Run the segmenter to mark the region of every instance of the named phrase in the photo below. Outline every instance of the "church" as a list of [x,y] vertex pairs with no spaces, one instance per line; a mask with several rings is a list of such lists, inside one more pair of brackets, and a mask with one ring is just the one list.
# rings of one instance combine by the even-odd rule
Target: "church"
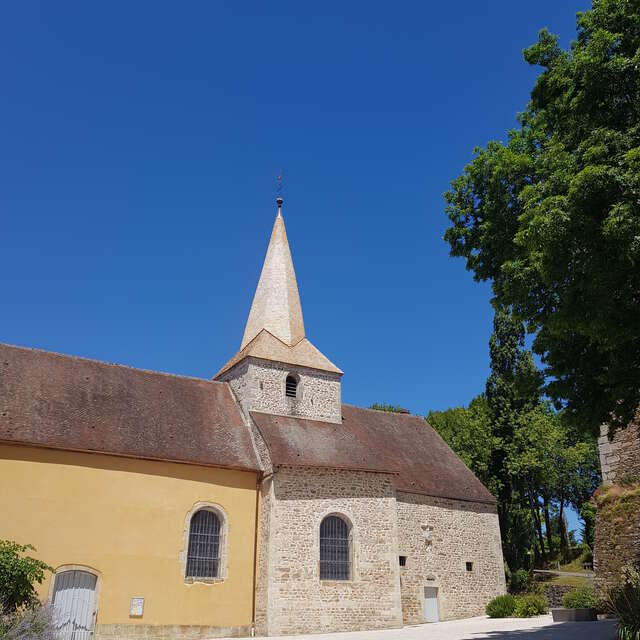
[[307,339],[296,279],[282,212],[282,198],[278,198],[275,222],[239,350],[210,380],[155,372],[0,343],[0,538],[36,546],[34,554],[56,570],[40,587],[40,598],[50,604],[60,638],[145,639],[234,637],[377,629],[481,615],[489,599],[506,591],[496,502],[489,492],[422,417],[355,407],[341,402],[342,371]]

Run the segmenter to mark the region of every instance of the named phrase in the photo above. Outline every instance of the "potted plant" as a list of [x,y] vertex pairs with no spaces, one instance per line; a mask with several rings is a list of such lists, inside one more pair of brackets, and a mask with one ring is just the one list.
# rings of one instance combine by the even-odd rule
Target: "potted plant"
[[570,622],[593,621],[597,621],[597,611],[599,600],[595,592],[592,587],[579,587],[569,592],[563,597],[563,608],[553,608],[551,611],[554,622]]

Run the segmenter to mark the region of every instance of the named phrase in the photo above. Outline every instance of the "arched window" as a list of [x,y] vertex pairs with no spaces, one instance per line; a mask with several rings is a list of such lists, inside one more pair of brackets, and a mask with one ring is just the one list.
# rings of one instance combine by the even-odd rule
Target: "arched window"
[[296,377],[292,375],[288,375],[286,378],[285,389],[285,393],[287,397],[297,398],[297,393],[298,381]]
[[320,580],[351,580],[351,559],[350,526],[344,519],[335,515],[329,515],[322,520],[320,527]]
[[193,515],[190,522],[186,568],[186,578],[217,578],[219,571],[220,549],[220,538],[221,524],[219,516],[213,511],[202,508]]

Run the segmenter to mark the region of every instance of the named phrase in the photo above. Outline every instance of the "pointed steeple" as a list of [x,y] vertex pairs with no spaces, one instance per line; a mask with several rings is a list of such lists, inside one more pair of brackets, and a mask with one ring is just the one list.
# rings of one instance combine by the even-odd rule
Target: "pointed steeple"
[[269,244],[245,329],[240,349],[215,375],[213,379],[225,379],[236,365],[249,357],[342,375],[342,371],[317,349],[306,337],[298,289],[282,213],[282,197],[277,197],[278,208]]
[[282,213],[282,198],[278,197],[277,202],[278,208],[269,244],[259,280],[250,311],[241,345],[241,349],[248,345],[264,328],[287,345],[293,346],[305,337],[305,331],[297,283]]

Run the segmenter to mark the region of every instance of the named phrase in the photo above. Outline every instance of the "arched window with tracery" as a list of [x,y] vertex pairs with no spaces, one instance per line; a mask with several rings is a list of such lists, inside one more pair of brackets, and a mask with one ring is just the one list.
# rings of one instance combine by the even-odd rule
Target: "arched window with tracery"
[[219,576],[221,529],[221,520],[216,512],[206,509],[201,509],[191,516],[190,523],[185,577],[190,578],[215,578]]
[[340,516],[334,515],[329,515],[322,520],[320,527],[320,580],[350,580],[352,571],[351,562],[351,528],[348,522]]

